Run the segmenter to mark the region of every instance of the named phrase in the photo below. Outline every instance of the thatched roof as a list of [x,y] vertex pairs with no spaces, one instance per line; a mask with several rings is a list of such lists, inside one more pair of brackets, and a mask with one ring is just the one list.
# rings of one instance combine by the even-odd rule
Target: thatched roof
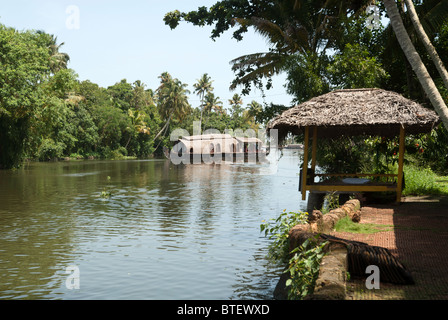
[[278,129],[279,138],[281,139],[289,133],[298,134],[303,133],[302,129],[307,126],[318,126],[318,137],[335,137],[343,135],[360,135],[395,136],[399,134],[399,128],[402,124],[408,133],[419,133],[431,131],[439,122],[439,118],[435,112],[426,108],[415,102],[404,97],[397,93],[380,89],[349,89],[345,90],[338,90],[319,96],[285,111],[271,121],[268,125],[268,129]]

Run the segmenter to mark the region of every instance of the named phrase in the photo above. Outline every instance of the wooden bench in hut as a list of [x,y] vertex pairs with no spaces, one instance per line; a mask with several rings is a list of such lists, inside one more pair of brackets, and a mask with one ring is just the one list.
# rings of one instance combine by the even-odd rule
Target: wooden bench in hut
[[[304,151],[300,182],[300,190],[302,194],[302,199],[306,200],[306,192],[396,192],[396,202],[400,202],[403,186],[403,167],[405,147],[405,134],[426,133],[431,131],[440,121],[436,113],[397,93],[380,89],[349,89],[345,90],[338,90],[319,96],[285,111],[270,122],[267,129],[278,129],[278,137],[281,141],[288,133],[297,134],[304,134]],[[369,136],[392,137],[399,136],[399,149],[398,170],[397,174],[379,174],[361,173],[339,174],[333,173],[315,174],[317,138],[336,138],[344,135],[349,136],[362,135]],[[322,182],[315,182],[315,177],[324,178]],[[310,156],[310,135],[312,140]],[[311,167],[308,166],[311,157]]]

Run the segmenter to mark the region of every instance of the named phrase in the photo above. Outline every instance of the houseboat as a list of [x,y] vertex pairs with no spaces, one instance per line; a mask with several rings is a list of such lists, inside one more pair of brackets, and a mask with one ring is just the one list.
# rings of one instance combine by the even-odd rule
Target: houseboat
[[267,161],[266,157],[269,153],[266,147],[261,140],[257,138],[239,137],[234,137],[229,134],[204,134],[206,135],[183,136],[177,141],[167,156],[172,162],[180,164],[181,163],[188,164],[209,163],[234,162],[249,162],[254,163]]

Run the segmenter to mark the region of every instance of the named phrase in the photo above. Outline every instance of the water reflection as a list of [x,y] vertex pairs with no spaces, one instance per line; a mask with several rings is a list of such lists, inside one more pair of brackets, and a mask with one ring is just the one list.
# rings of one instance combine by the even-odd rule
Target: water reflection
[[[164,160],[138,161],[91,161],[48,163],[31,163],[18,171],[0,171],[0,299],[260,299],[270,299],[279,271],[269,265],[265,258],[268,242],[259,232],[260,220],[274,218],[284,209],[293,210],[304,209],[297,190],[298,155],[288,152],[274,169],[270,166],[237,164],[175,166]],[[81,290],[69,290],[65,287],[66,267],[73,264],[80,268]],[[106,188],[111,191],[111,198],[101,198],[101,192]]]

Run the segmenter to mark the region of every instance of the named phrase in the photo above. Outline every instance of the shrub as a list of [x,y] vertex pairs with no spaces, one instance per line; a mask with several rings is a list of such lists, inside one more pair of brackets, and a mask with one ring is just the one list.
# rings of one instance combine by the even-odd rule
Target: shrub
[[305,241],[302,245],[293,250],[294,256],[290,259],[288,267],[285,273],[290,273],[290,278],[286,282],[286,286],[289,288],[288,293],[288,299],[293,300],[302,299],[314,292],[315,285],[320,269],[320,264],[324,255],[325,255],[324,248],[328,242],[318,243],[318,236],[314,239],[312,238]]
[[260,227],[261,232],[264,232],[266,237],[267,236],[274,241],[269,245],[269,257],[271,261],[278,262],[286,262],[289,256],[289,232],[291,228],[298,224],[302,224],[307,222],[308,213],[304,212],[287,212],[284,209],[277,219],[272,219],[268,222],[263,221]]
[[284,211],[277,219],[273,219],[269,222],[263,222],[261,226],[261,231],[273,241],[270,246],[268,255],[272,262],[287,263],[287,267],[285,273],[290,273],[290,279],[287,280],[286,284],[288,288],[288,299],[302,299],[313,292],[315,284],[319,271],[320,264],[324,253],[323,249],[326,243],[317,243],[318,236],[314,239],[308,239],[300,246],[291,251],[289,249],[289,232],[294,225],[307,223],[308,212],[288,212]]
[[49,138],[43,140],[37,152],[37,158],[41,161],[46,161],[62,157],[65,146],[64,144],[60,142],[55,142],[53,139]]

